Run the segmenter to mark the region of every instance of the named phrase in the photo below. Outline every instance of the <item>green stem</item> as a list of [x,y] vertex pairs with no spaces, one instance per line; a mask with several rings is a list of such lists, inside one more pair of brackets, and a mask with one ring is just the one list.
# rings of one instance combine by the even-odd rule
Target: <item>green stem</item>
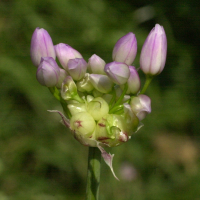
[[96,147],[89,147],[88,162],[88,168],[87,181],[86,196],[86,200],[98,200],[99,198],[99,193],[100,175],[101,157],[101,153],[99,149]]
[[140,93],[140,94],[144,94],[149,85],[153,78],[153,76],[146,76],[146,80],[143,88],[141,92]]
[[113,111],[116,107],[120,105],[128,89],[128,85],[126,82],[124,89],[122,93],[115,104],[114,105],[110,110],[109,113],[113,113]]

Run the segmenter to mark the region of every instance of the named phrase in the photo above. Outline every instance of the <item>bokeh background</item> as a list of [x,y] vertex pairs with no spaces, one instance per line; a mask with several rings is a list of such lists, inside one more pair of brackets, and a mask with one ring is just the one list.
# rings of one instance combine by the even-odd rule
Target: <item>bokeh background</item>
[[[128,32],[135,32],[138,43],[138,54],[133,64],[139,68],[139,56],[142,45],[150,30],[158,23],[164,26],[168,40],[168,53],[166,66],[163,72],[155,78],[147,91],[152,100],[152,113],[142,122],[146,125],[137,133],[126,144],[107,150],[115,155],[113,165],[120,182],[115,180],[106,164],[102,161],[100,192],[100,200],[200,200],[200,179],[199,162],[200,98],[200,5],[198,0],[144,0],[136,1],[126,0],[120,1],[112,0],[0,0],[0,7],[0,200],[79,200],[85,198],[88,148],[79,144],[70,133],[60,122],[60,118],[55,114],[46,112],[49,108],[61,110],[60,106],[47,89],[39,84],[35,77],[36,69],[31,62],[30,55],[30,42],[32,34],[36,27],[43,27],[49,32],[55,44],[62,42],[68,44],[78,50],[86,60],[94,53],[100,56],[107,62],[111,62],[112,50],[116,41]],[[141,72],[142,84],[144,81],[144,76]]]

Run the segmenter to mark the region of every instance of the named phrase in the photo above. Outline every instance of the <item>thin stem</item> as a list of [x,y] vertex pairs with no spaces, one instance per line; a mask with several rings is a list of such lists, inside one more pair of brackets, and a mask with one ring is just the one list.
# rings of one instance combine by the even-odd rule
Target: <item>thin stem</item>
[[143,88],[141,92],[140,93],[140,94],[144,94],[149,85],[153,78],[153,76],[146,76],[146,80]]
[[88,162],[88,168],[87,181],[86,196],[86,200],[98,200],[99,198],[99,192],[100,176],[101,158],[101,154],[100,150],[96,147],[89,147]]
[[128,89],[128,85],[126,82],[124,89],[122,93],[115,104],[114,105],[110,110],[109,113],[112,113],[115,108],[120,105]]

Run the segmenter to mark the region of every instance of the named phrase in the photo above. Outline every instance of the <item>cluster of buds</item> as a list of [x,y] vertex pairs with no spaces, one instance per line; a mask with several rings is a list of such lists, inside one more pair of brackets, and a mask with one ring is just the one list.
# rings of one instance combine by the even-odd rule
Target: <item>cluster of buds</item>
[[[165,64],[167,51],[167,41],[164,28],[157,24],[149,34],[143,46],[140,57],[140,68],[146,75],[146,82],[142,90],[138,70],[132,65],[137,53],[137,41],[135,35],[130,32],[118,40],[114,47],[112,55],[112,62],[107,63],[96,54],[92,55],[87,62],[77,50],[66,44],[60,43],[54,46],[51,38],[47,31],[43,29],[36,28],[33,34],[31,42],[31,58],[33,63],[37,68],[37,72],[36,77],[40,84],[49,88],[53,95],[60,101],[64,111],[64,114],[58,111],[50,111],[57,112],[61,115],[63,122],[72,132],[75,138],[81,143],[88,146],[97,147],[102,151],[102,157],[105,153],[103,146],[113,147],[127,142],[131,137],[142,125],[141,121],[151,112],[151,99],[144,93],[153,76],[158,75],[163,69]],[[111,160],[113,156],[109,154],[103,157],[107,163]],[[56,56],[60,64],[59,66],[56,61]]]

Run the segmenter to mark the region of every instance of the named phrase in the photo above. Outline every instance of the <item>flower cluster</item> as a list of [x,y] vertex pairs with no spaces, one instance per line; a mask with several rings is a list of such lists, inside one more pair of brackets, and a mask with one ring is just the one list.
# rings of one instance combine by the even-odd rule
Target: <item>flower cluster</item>
[[[126,142],[130,139],[132,134],[136,132],[142,125],[141,121],[145,118],[147,114],[151,112],[151,99],[147,96],[144,93],[153,76],[158,75],[163,69],[165,64],[167,51],[167,41],[164,29],[157,23],[148,36],[143,46],[140,57],[140,68],[146,75],[146,83],[141,91],[141,84],[138,70],[132,65],[137,53],[137,41],[135,35],[130,32],[118,40],[114,47],[112,55],[112,62],[107,63],[96,54],[92,55],[87,62],[78,51],[66,44],[60,43],[54,46],[51,38],[47,31],[43,29],[36,28],[33,34],[31,42],[31,58],[33,63],[37,68],[37,72],[36,77],[40,84],[49,88],[53,95],[60,101],[64,111],[64,115],[58,111],[51,112],[58,112],[61,116],[65,125],[71,130],[74,136],[78,141],[87,146],[98,147],[101,151],[103,156],[103,146],[114,147]],[[56,57],[61,65],[59,66],[56,61]]]

